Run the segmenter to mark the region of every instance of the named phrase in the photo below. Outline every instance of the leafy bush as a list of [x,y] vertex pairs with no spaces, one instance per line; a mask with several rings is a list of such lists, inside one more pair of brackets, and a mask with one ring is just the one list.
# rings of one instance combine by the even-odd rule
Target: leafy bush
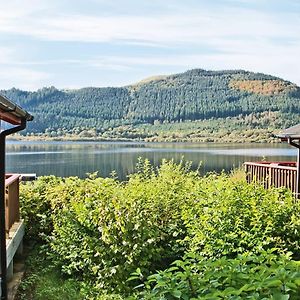
[[219,175],[212,174],[202,177],[196,172],[190,171],[189,164],[176,164],[171,161],[163,161],[159,168],[154,169],[148,161],[140,160],[138,165],[137,172],[129,177],[128,182],[120,182],[114,178],[98,178],[93,174],[84,180],[74,177],[67,178],[43,177],[34,182],[23,185],[21,189],[22,213],[27,225],[27,233],[29,238],[43,237],[47,243],[52,260],[65,273],[76,278],[97,290],[131,293],[133,285],[126,281],[130,274],[139,267],[143,275],[168,268],[172,261],[181,259],[185,252],[194,252],[210,259],[216,259],[224,256],[235,259],[238,254],[260,255],[269,249],[276,249],[277,253],[293,252],[294,258],[299,257],[300,208],[298,202],[294,202],[291,192],[281,189],[265,190],[262,186],[255,184],[248,184],[242,179],[223,174]]
[[198,198],[193,201],[188,203],[182,214],[188,233],[185,241],[190,251],[198,252],[207,257],[235,256],[246,252],[259,253],[265,250],[273,248],[277,248],[279,253],[287,250],[292,252],[299,258],[300,216],[300,206],[298,201],[296,202],[290,191],[283,189],[271,189],[267,190],[261,185],[254,183],[248,184],[244,181],[234,181],[229,177],[224,174],[220,176],[212,175],[202,178],[201,191],[198,191]]
[[[197,182],[197,174],[189,171],[188,165],[182,164],[177,165],[172,162],[163,162],[159,170],[154,170],[148,161],[141,162],[137,173],[132,175],[127,183],[121,183],[113,178],[99,178],[91,177],[83,180],[75,177],[63,179],[58,179],[52,187],[44,187],[45,179],[25,187],[22,200],[39,192],[47,195],[47,201],[41,200],[47,204],[45,212],[40,214],[47,215],[46,219],[53,230],[49,238],[49,243],[54,261],[61,266],[63,271],[68,274],[74,274],[88,281],[94,281],[99,288],[115,290],[125,290],[129,286],[126,282],[127,276],[139,266],[147,273],[158,268],[167,267],[169,263],[183,254],[184,250],[177,241],[185,238],[185,227],[181,218],[181,207],[193,193],[194,187]],[[33,212],[28,206],[23,205],[24,215],[28,221]],[[42,225],[43,219],[38,218],[39,225],[35,227],[43,230]],[[51,213],[51,221],[47,218]]]
[[[292,261],[288,256],[279,256],[269,253],[265,253],[258,256],[239,255],[236,259],[228,259],[225,257],[215,260],[211,259],[205,259],[192,254],[188,255],[185,259],[175,261],[170,268],[152,275],[148,277],[146,282],[136,287],[143,290],[138,295],[127,299],[149,299],[153,300],[168,299],[184,299],[182,300],[202,299],[299,299],[300,291],[300,266],[299,262]],[[139,280],[142,276],[139,268],[132,276],[129,280]]]
[[53,229],[52,218],[53,210],[52,212],[51,202],[54,192],[62,181],[62,179],[54,176],[40,176],[39,179],[33,182],[29,182],[20,185],[20,207],[21,215],[26,225],[25,237],[28,239],[41,241],[51,234]]

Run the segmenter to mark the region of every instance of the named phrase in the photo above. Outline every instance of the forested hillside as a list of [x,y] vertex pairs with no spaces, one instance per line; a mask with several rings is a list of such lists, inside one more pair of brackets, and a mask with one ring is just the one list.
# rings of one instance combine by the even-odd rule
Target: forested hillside
[[28,127],[27,134],[54,137],[71,137],[115,139],[174,140],[192,140],[205,141],[222,139],[228,141],[235,140],[230,135],[234,134],[237,140],[244,140],[247,136],[250,140],[269,139],[274,131],[300,122],[299,114],[300,110],[300,89],[296,85],[273,76],[239,70],[229,71],[207,71],[199,69],[195,69],[179,74],[154,77],[129,86],[117,88],[110,87],[104,88],[85,88],[77,90],[59,90],[53,87],[41,89],[35,92],[28,92],[15,89],[0,92],[16,102],[34,115],[35,119]]

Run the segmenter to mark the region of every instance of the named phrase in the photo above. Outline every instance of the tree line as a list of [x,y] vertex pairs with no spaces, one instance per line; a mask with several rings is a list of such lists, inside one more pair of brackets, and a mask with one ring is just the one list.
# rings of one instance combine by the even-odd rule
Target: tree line
[[[150,124],[167,122],[172,123],[189,121],[204,120],[215,118],[225,118],[264,112],[278,112],[284,114],[298,114],[300,110],[300,93],[297,87],[290,88],[292,84],[276,77],[259,73],[246,72],[242,70],[226,71],[207,71],[199,69],[195,69],[186,72],[148,81],[125,87],[89,88],[84,88],[77,90],[59,90],[54,87],[43,88],[34,92],[23,91],[15,88],[0,92],[16,102],[34,115],[35,119],[29,126],[27,132],[38,133],[61,130],[71,133],[76,127],[80,130],[94,129],[98,132],[124,125]],[[271,95],[250,92],[231,85],[232,81],[240,81],[247,82],[247,80],[263,82],[282,81],[288,88],[280,93]]]

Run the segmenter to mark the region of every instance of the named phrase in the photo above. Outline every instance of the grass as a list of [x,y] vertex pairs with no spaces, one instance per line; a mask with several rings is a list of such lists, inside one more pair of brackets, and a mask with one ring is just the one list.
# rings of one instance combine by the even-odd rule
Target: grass
[[58,268],[53,265],[49,259],[48,259],[44,249],[39,245],[35,245],[30,247],[32,249],[27,250],[28,254],[25,263],[26,272],[18,291],[17,300],[62,300],[60,299],[69,300],[75,300],[84,299],[80,289],[81,287],[80,282],[63,276]]
[[103,294],[95,293],[92,286],[87,285],[75,279],[70,278],[63,274],[61,272],[59,268],[53,264],[46,252],[44,245],[35,244],[30,246],[27,245],[25,253],[26,257],[25,264],[26,273],[20,285],[16,299],[17,300],[81,300],[85,299],[94,300],[123,300],[121,296],[113,294],[106,294],[103,290]]

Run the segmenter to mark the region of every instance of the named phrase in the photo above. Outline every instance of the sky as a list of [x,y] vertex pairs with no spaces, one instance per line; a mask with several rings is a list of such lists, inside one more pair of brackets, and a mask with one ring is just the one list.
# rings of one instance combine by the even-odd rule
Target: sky
[[210,70],[242,69],[274,75],[300,85],[300,0],[294,0],[110,0],[0,0],[0,90],[14,87],[25,90],[35,90],[47,86],[54,86],[60,89],[70,89],[93,86],[99,87],[110,86],[122,86],[134,83],[150,76],[178,73],[195,68]]

